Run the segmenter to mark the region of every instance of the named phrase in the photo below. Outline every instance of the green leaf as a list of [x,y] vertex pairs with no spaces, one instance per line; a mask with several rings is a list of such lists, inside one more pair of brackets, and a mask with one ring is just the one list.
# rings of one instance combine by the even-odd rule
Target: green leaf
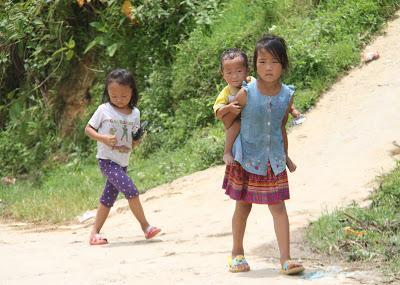
[[108,47],[107,48],[107,52],[110,57],[113,57],[118,48],[118,44],[116,43],[114,43],[114,44]]
[[65,51],[69,49],[67,47],[63,47],[59,49],[52,54],[52,56],[58,55],[57,54]]
[[107,33],[107,29],[106,27],[103,23],[97,22],[91,22],[89,25],[95,28],[97,31],[105,33],[106,31]]
[[97,45],[101,45],[103,46],[105,45],[105,41],[103,37],[101,36],[99,36],[94,39],[94,40],[89,43],[84,52],[85,55],[90,49],[91,49],[95,46]]
[[74,55],[74,51],[70,49],[70,51],[69,49],[66,53],[66,57],[69,62],[73,57]]
[[13,121],[17,121],[20,116],[22,111],[23,111],[23,105],[21,101],[20,100],[16,100],[11,106],[10,110],[9,111],[9,115],[11,120]]
[[75,42],[72,37],[71,37],[66,45],[69,49],[74,49],[75,45]]

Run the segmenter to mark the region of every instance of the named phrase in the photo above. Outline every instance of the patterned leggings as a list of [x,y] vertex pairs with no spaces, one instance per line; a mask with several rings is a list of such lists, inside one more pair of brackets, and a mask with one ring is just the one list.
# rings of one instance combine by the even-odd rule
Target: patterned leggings
[[116,200],[119,192],[121,192],[125,195],[126,199],[130,199],[139,195],[139,193],[136,187],[131,179],[127,174],[127,167],[123,167],[116,163],[110,160],[98,159],[99,163],[100,169],[102,173],[107,179],[103,193],[100,199],[100,203],[109,208],[111,208]]

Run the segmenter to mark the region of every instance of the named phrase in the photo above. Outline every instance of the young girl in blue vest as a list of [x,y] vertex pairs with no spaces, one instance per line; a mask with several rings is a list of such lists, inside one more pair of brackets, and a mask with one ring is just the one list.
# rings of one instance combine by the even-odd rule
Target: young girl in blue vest
[[139,193],[135,185],[127,173],[127,168],[132,149],[140,143],[140,140],[134,141],[132,134],[138,130],[140,125],[140,113],[136,106],[138,99],[138,94],[135,82],[133,77],[126,69],[116,69],[109,73],[106,80],[104,95],[104,99],[105,103],[101,104],[90,119],[85,129],[85,133],[91,138],[97,141],[97,158],[101,172],[107,179],[99,204],[94,225],[90,235],[89,243],[92,245],[102,245],[108,243],[107,239],[100,235],[100,231],[119,193],[123,193],[128,201],[129,206],[133,214],[139,223],[146,239],[152,238],[162,230],[150,225],[145,216],[139,197]]
[[[240,119],[234,117],[241,112],[241,108],[235,98],[243,83],[245,81],[249,83],[256,79],[253,77],[248,75],[248,70],[249,68],[247,55],[241,50],[237,48],[233,48],[224,51],[220,57],[220,73],[227,84],[217,97],[213,107],[214,114],[218,119],[222,120],[226,129],[226,133],[224,153],[223,159],[226,164],[230,164],[234,162],[234,158],[232,154],[232,150],[233,144],[240,131]],[[287,164],[289,171],[294,172],[297,166],[287,155]],[[292,105],[290,111],[294,118],[300,116],[300,112]]]
[[227,165],[223,183],[224,192],[232,199],[237,201],[232,221],[233,246],[229,266],[230,272],[241,272],[251,270],[244,256],[243,240],[247,221],[253,203],[268,205],[273,218],[275,231],[280,253],[281,273],[286,274],[294,274],[304,271],[304,267],[300,264],[291,260],[290,253],[289,222],[284,200],[289,199],[289,187],[286,169],[287,145],[287,136],[285,127],[293,100],[294,90],[281,82],[282,73],[287,71],[289,65],[285,41],[281,38],[276,36],[265,36],[257,42],[253,57],[257,80],[242,87],[236,98],[242,107],[241,118],[241,129],[233,148],[234,164]]

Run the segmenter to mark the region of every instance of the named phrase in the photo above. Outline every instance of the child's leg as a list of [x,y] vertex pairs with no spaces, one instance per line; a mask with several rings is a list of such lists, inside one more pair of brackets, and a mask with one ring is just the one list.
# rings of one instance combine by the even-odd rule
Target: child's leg
[[278,204],[268,205],[270,211],[273,217],[274,227],[280,252],[280,259],[281,263],[285,262],[286,260],[290,259],[290,251],[289,244],[290,240],[289,231],[289,221],[284,201]]
[[[122,192],[125,196],[128,201],[129,206],[133,214],[138,221],[144,233],[147,235],[150,228],[150,226],[145,216],[141,203],[139,199],[139,193],[136,187],[131,179],[127,174],[127,167],[122,167],[114,162],[110,162],[111,167],[111,171],[103,171],[103,174],[108,178],[108,182],[110,182],[117,191]],[[159,229],[156,230],[159,232]]]
[[128,200],[129,206],[131,210],[131,211],[140,224],[143,231],[145,233],[149,226],[149,224],[145,216],[143,208],[140,201],[139,197],[138,196]]
[[288,139],[286,129],[285,127],[282,127],[282,135],[284,146],[286,157],[286,164],[290,172],[294,172],[295,171],[297,167],[289,157],[288,154]]
[[224,124],[225,128],[228,129],[230,128],[237,117],[238,116],[232,113],[227,113],[226,115],[221,118],[223,119],[221,119]]
[[162,230],[158,228],[150,225],[147,220],[144,213],[140,200],[138,196],[128,199],[129,206],[132,212],[135,217],[139,222],[144,233],[146,239],[150,239],[157,235]]
[[246,227],[247,219],[251,211],[252,204],[240,201],[236,201],[235,211],[232,218],[232,230],[233,240],[232,257],[239,255],[244,255],[243,241]]
[[100,233],[101,229],[104,224],[109,213],[111,208],[113,205],[118,195],[118,191],[107,179],[103,192],[102,196],[100,198],[100,202],[98,207],[97,210],[95,222],[92,229],[90,236],[90,240],[92,240],[96,235]]
[[238,119],[233,122],[233,123],[230,128],[226,130],[226,136],[224,152],[224,154],[223,159],[226,165],[234,163],[234,158],[232,154],[232,149],[234,142],[240,131],[240,120]]
[[[290,242],[289,221],[284,201],[278,204],[268,205],[270,211],[273,217],[274,227],[279,248],[280,252],[280,262],[282,266],[286,261],[291,260],[290,253]],[[288,269],[291,269],[295,267],[299,267],[302,265],[295,262],[291,262]]]
[[90,235],[90,239],[92,239],[96,234],[100,233],[100,231],[110,211],[110,208],[107,207],[100,203],[97,209],[97,211],[94,225],[92,229],[92,231]]

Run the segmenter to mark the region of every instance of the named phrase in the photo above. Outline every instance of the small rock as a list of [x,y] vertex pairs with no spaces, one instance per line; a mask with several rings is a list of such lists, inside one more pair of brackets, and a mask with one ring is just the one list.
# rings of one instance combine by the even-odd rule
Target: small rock
[[6,185],[14,185],[16,182],[16,178],[7,176],[5,178],[4,176],[1,180],[2,183]]
[[96,215],[94,211],[86,211],[85,213],[78,217],[78,221],[81,223],[88,220],[92,218]]

